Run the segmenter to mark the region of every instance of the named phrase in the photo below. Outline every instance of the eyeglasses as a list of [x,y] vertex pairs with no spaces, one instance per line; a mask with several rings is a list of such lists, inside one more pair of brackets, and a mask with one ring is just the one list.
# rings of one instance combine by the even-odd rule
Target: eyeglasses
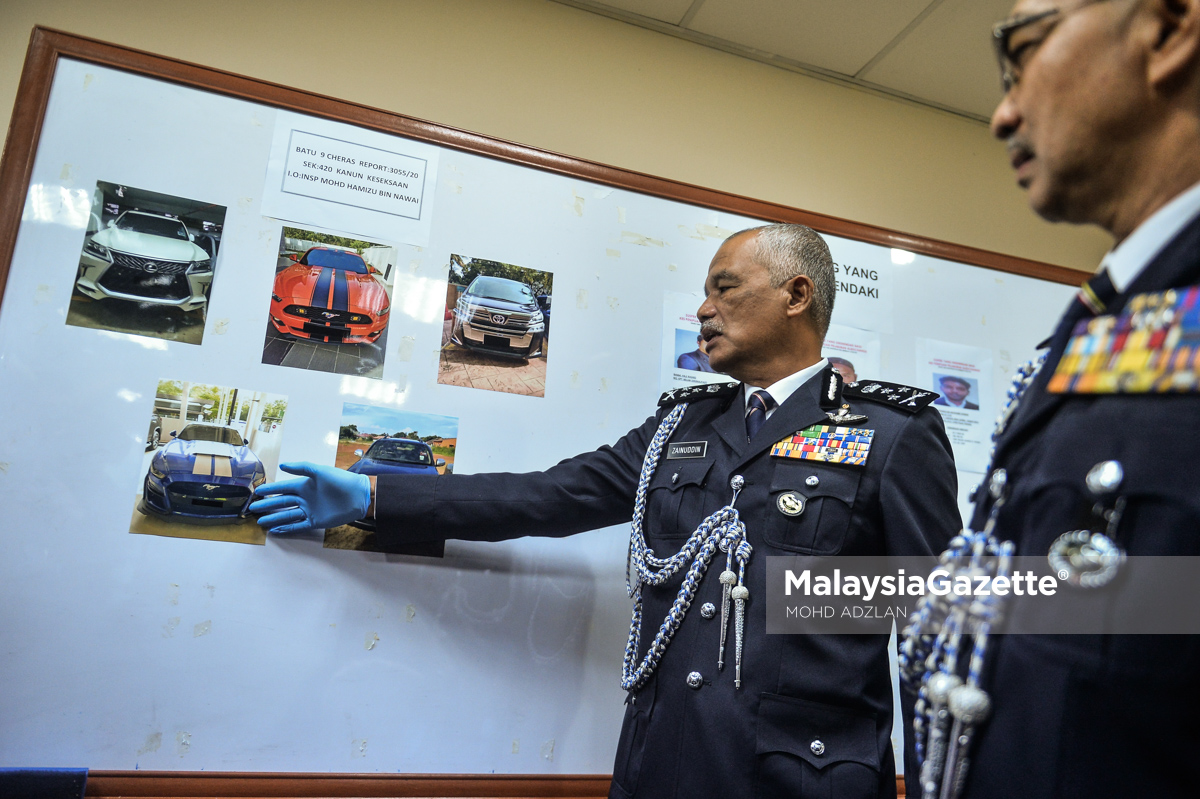
[[[1081,4],[1065,12],[1058,8],[1054,8],[996,23],[992,28],[992,38],[1001,71],[1001,85],[1005,95],[1020,82],[1022,71],[1032,56],[1050,35],[1058,24],[1071,13],[1094,4],[1101,0],[1085,0]],[[1013,50],[1011,46],[1012,34],[1031,25],[1055,16],[1059,17],[1044,29],[1040,36],[1022,42]]]

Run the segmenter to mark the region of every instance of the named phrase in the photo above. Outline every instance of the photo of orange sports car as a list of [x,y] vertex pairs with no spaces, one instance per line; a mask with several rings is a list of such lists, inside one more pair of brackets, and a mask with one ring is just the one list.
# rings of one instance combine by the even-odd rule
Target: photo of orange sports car
[[388,292],[376,276],[380,272],[354,252],[326,247],[312,247],[295,259],[295,263],[276,274],[270,309],[271,323],[278,332],[286,336],[318,342],[346,344],[373,344],[386,329],[390,307]]

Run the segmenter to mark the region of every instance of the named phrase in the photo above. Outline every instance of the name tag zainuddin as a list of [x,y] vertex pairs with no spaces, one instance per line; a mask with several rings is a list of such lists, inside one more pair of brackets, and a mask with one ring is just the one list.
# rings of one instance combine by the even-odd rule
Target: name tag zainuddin
[[708,441],[700,441],[698,442],[685,442],[669,443],[666,458],[671,459],[702,458],[706,456],[707,445]]

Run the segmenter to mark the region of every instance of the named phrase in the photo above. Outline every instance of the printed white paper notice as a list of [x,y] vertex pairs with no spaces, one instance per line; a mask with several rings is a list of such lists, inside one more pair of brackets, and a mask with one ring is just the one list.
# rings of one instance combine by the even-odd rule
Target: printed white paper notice
[[992,350],[923,338],[916,338],[916,371],[921,387],[931,389],[941,395],[933,404],[942,415],[952,447],[957,468],[964,471],[981,472],[986,469],[990,451],[990,435],[995,417],[992,383],[993,359]]
[[714,372],[709,363],[703,340],[700,336],[700,323],[695,313],[703,301],[702,295],[668,291],[664,293],[662,356],[660,376],[661,388],[664,392],[675,388],[708,383],[732,381],[726,374]]
[[847,382],[854,382],[861,379],[880,379],[880,357],[881,343],[880,334],[838,324],[831,324],[822,346],[822,356],[829,359],[831,363]]
[[282,190],[286,193],[334,202],[349,206],[417,220],[421,217],[422,196],[428,161],[424,159],[293,129],[289,139]]
[[339,123],[278,112],[262,203],[263,215],[294,222],[358,234],[369,238],[399,241],[420,246],[427,245],[438,158],[438,149],[424,144]]
[[894,267],[884,248],[833,236],[825,236],[833,259],[837,290],[833,313],[833,321],[844,325],[889,334],[893,332],[893,319],[894,293],[893,289]]

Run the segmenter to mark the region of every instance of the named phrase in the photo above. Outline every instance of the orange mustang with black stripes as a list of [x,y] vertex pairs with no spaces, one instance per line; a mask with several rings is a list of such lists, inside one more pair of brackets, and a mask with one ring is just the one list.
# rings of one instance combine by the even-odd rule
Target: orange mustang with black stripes
[[276,275],[270,310],[271,323],[282,335],[331,343],[375,343],[385,329],[390,309],[390,299],[384,287],[375,276],[378,272],[355,253],[326,247],[314,247]]

